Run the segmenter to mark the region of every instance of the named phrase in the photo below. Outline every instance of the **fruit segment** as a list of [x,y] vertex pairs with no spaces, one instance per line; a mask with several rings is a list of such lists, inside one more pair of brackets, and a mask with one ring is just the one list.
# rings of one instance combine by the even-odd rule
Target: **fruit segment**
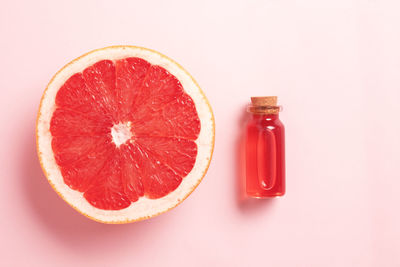
[[89,203],[96,207],[100,209],[111,210],[117,210],[122,209],[128,207],[131,203],[128,197],[124,192],[121,177],[121,157],[119,152],[117,148],[113,148],[110,157],[105,161],[104,165],[100,171],[96,176],[89,188],[84,194],[84,196]]
[[[117,210],[126,208],[141,197],[160,198],[175,190],[193,168],[197,154],[197,146],[195,142],[200,132],[200,121],[193,101],[176,78],[162,67],[153,65],[142,59],[133,57],[120,59],[115,61],[103,60],[70,77],[59,90],[56,97],[56,107],[50,123],[50,131],[53,137],[52,146],[55,158],[65,182],[70,188],[80,191],[88,202],[96,208],[107,210]],[[116,140],[116,129],[129,138]]]
[[52,136],[63,136],[67,137],[74,136],[106,136],[110,132],[109,128],[113,125],[111,121],[105,116],[101,116],[100,114],[92,113],[83,113],[73,110],[65,109],[59,106],[55,111],[51,120],[50,125],[50,129]]
[[193,159],[197,156],[197,145],[193,141],[184,139],[167,137],[141,137],[136,139],[136,143],[141,147],[145,147],[155,160],[162,163],[169,168],[175,173],[181,177],[186,176],[190,172],[193,167],[194,163]]
[[91,66],[87,68],[83,71],[83,78],[84,78],[87,90],[92,97],[92,101],[97,105],[99,105],[104,112],[112,117],[114,122],[117,122],[118,110],[117,100],[116,79],[116,75],[115,66],[113,61],[108,60],[104,60],[98,62]]
[[142,87],[150,65],[147,61],[139,58],[127,58],[116,61],[116,84],[118,101],[119,121],[127,121],[132,111],[134,101],[143,93]]
[[121,146],[120,150],[121,156],[121,179],[123,187],[123,191],[125,195],[129,198],[131,202],[137,201],[140,197],[144,196],[144,189],[142,181],[142,170],[143,166],[142,161],[142,155],[137,153],[136,147],[131,144]]
[[[73,189],[81,192],[85,192],[97,178],[98,174],[103,171],[103,168],[111,155],[113,147],[109,140],[104,140],[104,142],[96,142],[92,143],[89,149],[83,153],[75,153],[76,156],[74,160],[68,160],[73,156],[71,152],[67,157],[66,154],[68,152],[56,146],[56,142],[53,142],[53,150],[57,161],[66,184]],[[61,138],[58,142],[62,142]]]

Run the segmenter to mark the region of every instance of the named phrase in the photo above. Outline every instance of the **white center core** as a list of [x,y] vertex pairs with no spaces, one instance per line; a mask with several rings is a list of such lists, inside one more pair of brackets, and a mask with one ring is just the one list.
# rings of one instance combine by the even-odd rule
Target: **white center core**
[[132,135],[131,128],[131,122],[127,122],[123,123],[119,123],[114,125],[111,129],[112,140],[115,144],[118,147],[126,142],[131,139]]

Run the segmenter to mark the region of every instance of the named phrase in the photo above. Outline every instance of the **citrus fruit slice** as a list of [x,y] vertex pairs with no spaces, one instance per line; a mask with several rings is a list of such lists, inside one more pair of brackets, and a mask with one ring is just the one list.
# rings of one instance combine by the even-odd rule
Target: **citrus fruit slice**
[[113,46],[90,52],[76,59],[64,67],[53,77],[43,95],[40,105],[36,128],[37,149],[42,168],[49,182],[57,193],[74,208],[91,219],[106,223],[125,223],[149,218],[169,210],[183,201],[198,185],[207,171],[211,158],[214,145],[214,119],[210,105],[196,82],[182,67],[162,54],[148,49],[131,46]]

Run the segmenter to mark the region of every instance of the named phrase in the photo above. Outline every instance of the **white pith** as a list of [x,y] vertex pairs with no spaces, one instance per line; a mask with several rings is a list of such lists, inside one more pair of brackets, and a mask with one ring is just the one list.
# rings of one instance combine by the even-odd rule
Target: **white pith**
[[118,147],[126,142],[131,139],[132,135],[131,130],[131,122],[127,121],[129,122],[115,124],[111,129],[112,142]]
[[[38,152],[42,165],[50,182],[58,193],[72,206],[86,215],[96,220],[107,223],[116,223],[132,221],[148,218],[166,211],[174,207],[190,194],[202,179],[208,167],[214,144],[214,125],[212,112],[205,97],[198,86],[188,73],[173,61],[156,52],[142,48],[127,46],[119,46],[93,51],[67,65],[53,78],[43,96],[38,116],[37,131]],[[64,182],[60,171],[55,161],[51,145],[52,137],[50,131],[50,121],[55,108],[55,98],[59,89],[71,75],[82,71],[87,67],[103,59],[115,60],[127,57],[140,57],[152,64],[162,66],[178,79],[186,92],[194,101],[201,123],[201,130],[197,140],[198,152],[195,164],[192,170],[183,180],[177,189],[164,197],[157,199],[150,199],[143,197],[126,208],[121,210],[103,210],[93,207],[83,198],[83,194],[68,187]],[[118,142],[122,142],[124,137],[122,133],[121,138]]]

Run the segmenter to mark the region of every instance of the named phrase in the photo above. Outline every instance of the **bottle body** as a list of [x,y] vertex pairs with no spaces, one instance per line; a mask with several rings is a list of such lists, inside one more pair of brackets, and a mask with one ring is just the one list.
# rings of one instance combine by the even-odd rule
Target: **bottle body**
[[279,113],[273,114],[252,114],[252,119],[248,122],[246,132],[246,196],[260,198],[281,196],[285,194],[285,134],[284,126],[279,118]]

